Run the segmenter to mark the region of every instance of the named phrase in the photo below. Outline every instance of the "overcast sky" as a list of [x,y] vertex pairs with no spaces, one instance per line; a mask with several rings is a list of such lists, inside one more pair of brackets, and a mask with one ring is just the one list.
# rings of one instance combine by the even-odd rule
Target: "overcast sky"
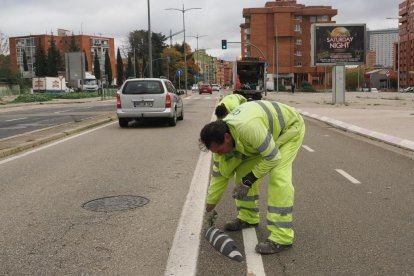
[[[121,46],[125,43],[128,33],[133,30],[148,29],[148,11],[147,0],[71,0],[67,1],[45,0],[0,0],[0,31],[7,36],[21,36],[31,34],[44,34],[52,31],[56,34],[58,28],[67,29],[78,35],[82,30],[84,34],[105,36],[115,38],[116,47]],[[240,30],[239,25],[244,22],[242,15],[243,8],[264,7],[265,3],[273,1],[251,0],[150,0],[151,31],[169,36],[170,32],[174,33],[183,30],[183,21],[182,12],[166,10],[168,8],[182,9],[201,8],[201,10],[190,10],[185,12],[186,40],[194,50],[196,46],[196,39],[189,36],[207,35],[198,39],[199,48],[209,49],[207,53],[228,60],[233,60],[240,55],[240,46],[236,44],[229,44],[229,49],[221,51],[221,39],[226,39],[230,41],[240,41]],[[386,20],[385,17],[398,17],[398,5],[403,0],[297,0],[297,4],[312,5],[326,5],[338,10],[338,15],[333,18],[337,23],[365,23],[370,30],[397,28],[398,20]],[[173,43],[183,41],[183,34],[179,34],[173,38]]]

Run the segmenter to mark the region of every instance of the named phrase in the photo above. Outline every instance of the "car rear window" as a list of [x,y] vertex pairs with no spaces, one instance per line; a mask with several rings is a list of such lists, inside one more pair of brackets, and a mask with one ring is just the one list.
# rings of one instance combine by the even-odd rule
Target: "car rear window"
[[122,93],[125,94],[160,94],[164,93],[164,90],[161,82],[160,81],[148,80],[142,81],[144,80],[141,80],[137,81],[130,81],[126,83],[123,89]]

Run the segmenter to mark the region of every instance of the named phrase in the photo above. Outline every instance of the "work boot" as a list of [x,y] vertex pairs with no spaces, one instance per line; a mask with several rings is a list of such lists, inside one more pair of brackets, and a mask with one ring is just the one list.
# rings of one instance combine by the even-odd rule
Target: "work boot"
[[252,227],[256,227],[258,226],[258,222],[257,224],[250,224],[245,221],[241,220],[238,218],[235,219],[231,221],[228,221],[225,225],[225,230],[232,231],[237,231],[246,228]]
[[293,246],[291,245],[282,245],[267,239],[266,241],[258,243],[255,248],[256,252],[262,254],[266,255],[267,254],[271,254],[278,253],[291,247]]

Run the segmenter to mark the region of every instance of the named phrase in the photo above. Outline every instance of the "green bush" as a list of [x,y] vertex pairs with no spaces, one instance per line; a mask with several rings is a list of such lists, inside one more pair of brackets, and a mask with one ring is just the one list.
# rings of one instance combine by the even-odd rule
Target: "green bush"
[[304,92],[316,92],[316,89],[309,83],[304,81],[303,83],[302,81],[302,85],[299,89],[299,91]]
[[96,92],[76,92],[74,93],[42,93],[26,94],[22,94],[17,97],[14,101],[14,102],[19,103],[38,102],[42,102],[49,101],[55,99],[74,99],[89,98],[98,97],[98,93]]

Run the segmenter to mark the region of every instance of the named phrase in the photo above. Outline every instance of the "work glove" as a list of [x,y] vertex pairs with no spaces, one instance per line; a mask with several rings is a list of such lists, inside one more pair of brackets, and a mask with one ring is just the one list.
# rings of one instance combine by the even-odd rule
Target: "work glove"
[[253,172],[249,172],[244,178],[243,176],[241,183],[234,188],[232,197],[236,199],[240,200],[246,197],[249,190],[253,184],[257,179]]
[[246,197],[248,192],[250,188],[250,187],[242,183],[240,183],[234,188],[232,196],[235,199],[241,200]]
[[207,223],[210,227],[213,226],[218,216],[218,212],[217,214],[216,210],[211,210],[213,211],[206,211],[205,215],[205,219]]

